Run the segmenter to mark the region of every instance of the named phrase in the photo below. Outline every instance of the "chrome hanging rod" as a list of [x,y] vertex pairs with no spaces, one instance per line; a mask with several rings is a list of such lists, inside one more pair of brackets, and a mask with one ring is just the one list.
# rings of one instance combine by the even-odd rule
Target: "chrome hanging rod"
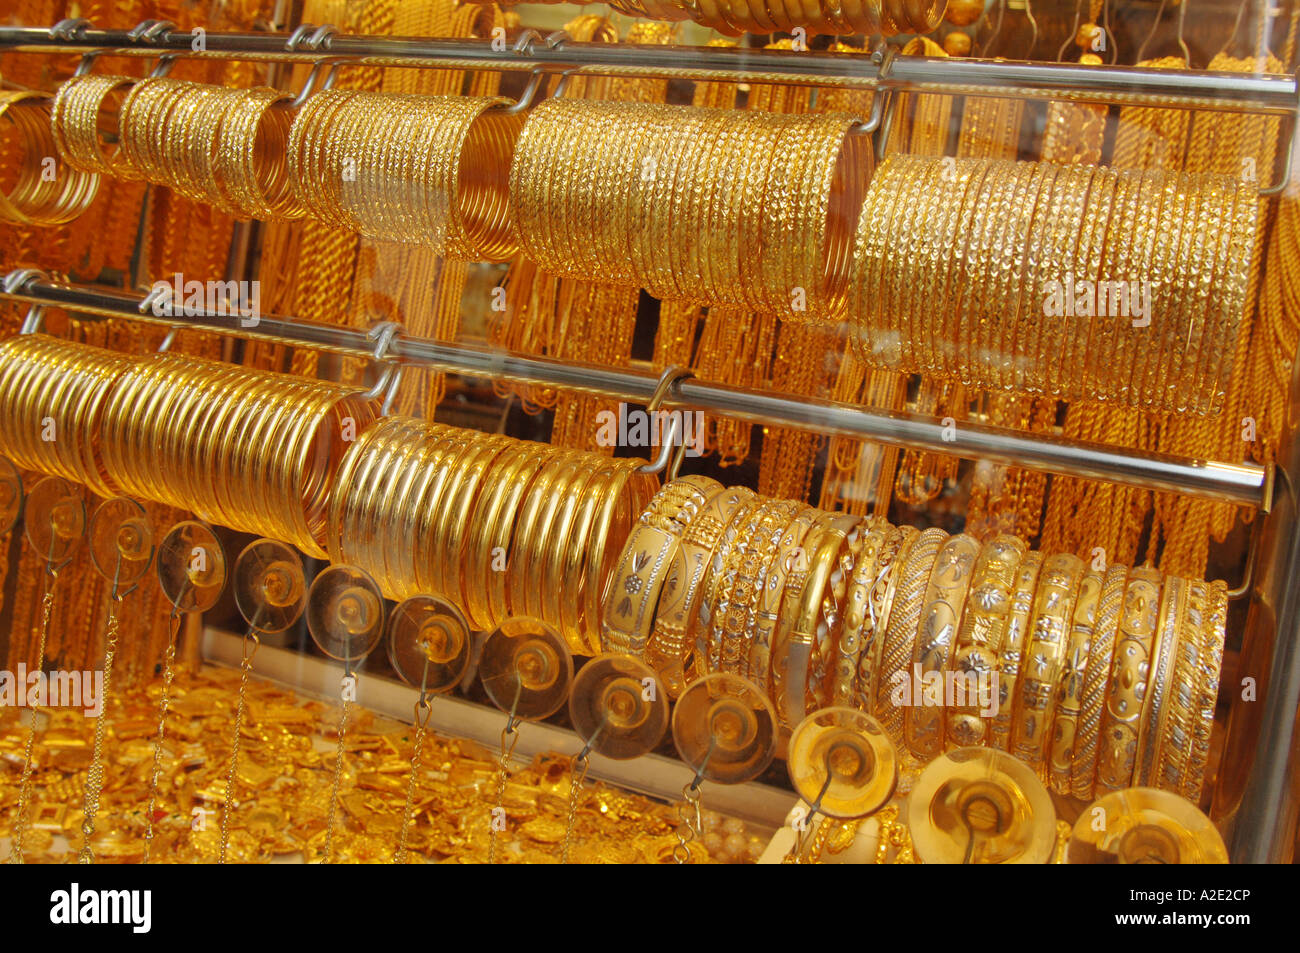
[[293,34],[206,31],[201,35],[152,20],[132,30],[98,30],[82,19],[50,27],[0,27],[0,51],[145,56],[168,53],[186,56],[284,62],[333,62],[353,65],[512,70],[578,70],[585,74],[631,76],[669,75],[694,80],[731,80],[883,89],[905,91],[1226,110],[1290,116],[1297,114],[1297,77],[1293,76],[977,59],[897,56],[888,65],[879,52],[869,55],[760,49],[577,43],[558,33],[546,39],[528,30],[513,45],[500,40],[344,35],[328,27],[299,29]]
[[[1257,466],[1198,460],[1075,441],[1054,435],[1032,434],[964,422],[954,425],[924,415],[876,410],[802,396],[750,391],[686,378],[669,387],[662,406],[703,411],[763,425],[774,424],[827,435],[861,439],[919,451],[933,451],[964,458],[1195,496],[1267,510],[1273,493],[1270,470]],[[199,310],[178,315],[155,315],[147,296],[54,281],[38,272],[17,269],[4,278],[0,297],[91,314],[145,321],[175,328],[195,327],[239,337],[331,350],[361,356],[374,353],[374,338],[365,330],[325,325],[281,317],[262,316],[250,327],[236,314]],[[561,388],[639,403],[652,399],[661,377],[652,372],[568,363],[513,354],[488,347],[447,343],[396,333],[385,352],[386,360],[467,375]]]

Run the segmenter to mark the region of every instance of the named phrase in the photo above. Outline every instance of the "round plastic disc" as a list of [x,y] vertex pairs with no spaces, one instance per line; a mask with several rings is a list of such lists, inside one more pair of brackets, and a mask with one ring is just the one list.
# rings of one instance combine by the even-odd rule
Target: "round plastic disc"
[[1049,861],[1056,842],[1054,807],[1045,786],[1024,763],[1000,750],[979,747],[969,747],[952,750],[932,761],[922,772],[909,796],[907,817],[917,857],[924,863],[977,864],[1041,864]]
[[1073,829],[1067,850],[1067,862],[1097,864],[1225,864],[1229,862],[1226,847],[1218,830],[1197,807],[1174,793],[1154,788],[1134,788],[1111,793],[1095,801],[1081,813]]
[[397,604],[390,614],[388,622],[388,649],[390,662],[401,678],[410,685],[430,693],[441,693],[451,690],[462,678],[470,660],[471,648],[470,626],[462,613],[452,604],[432,596],[418,595]]
[[565,703],[573,677],[573,662],[565,641],[554,629],[539,620],[527,617],[506,620],[486,637],[479,667],[480,677],[489,697],[497,707],[522,719],[538,720],[553,714]]
[[0,457],[0,535],[6,534],[14,527],[22,507],[23,499],[23,488],[20,474],[11,461],[4,457]]
[[306,589],[301,561],[297,553],[286,544],[263,537],[252,542],[239,554],[234,567],[233,580],[236,602],[245,619],[256,630],[270,633],[283,631],[296,622],[303,610]]
[[171,603],[181,612],[200,612],[208,610],[215,604],[224,588],[227,574],[224,548],[209,526],[201,522],[188,520],[177,523],[167,532],[159,546],[156,567],[160,588]]
[[672,730],[676,748],[686,764],[709,780],[725,784],[740,783],[754,778],[765,770],[774,756],[777,733],[775,713],[770,700],[754,683],[745,678],[725,673],[716,673],[700,679],[690,685],[678,700],[672,716]]
[[893,795],[898,779],[897,755],[894,744],[877,721],[859,710],[846,707],[828,707],[809,715],[795,728],[788,746],[787,769],[796,792],[810,805],[816,805],[820,813],[838,819],[861,818],[873,813],[886,804]]
[[86,514],[84,500],[79,489],[66,480],[56,477],[46,477],[38,482],[27,497],[25,520],[26,537],[33,551],[56,567],[64,565],[72,558],[86,530]]
[[362,569],[346,565],[335,565],[327,568],[316,577],[309,589],[306,612],[308,627],[313,639],[321,651],[333,658],[348,662],[364,659],[375,647],[382,637],[385,619],[382,594],[372,577]]
[[114,497],[102,502],[95,510],[89,523],[89,539],[92,561],[97,571],[116,586],[117,592],[122,593],[134,587],[148,571],[154,555],[153,528],[152,523],[140,504],[126,497]]
[[642,662],[630,656],[606,654],[589,661],[576,675],[569,700],[570,713],[576,732],[595,751],[612,759],[629,760],[642,756],[659,744],[668,727],[668,707],[666,694],[652,670]]

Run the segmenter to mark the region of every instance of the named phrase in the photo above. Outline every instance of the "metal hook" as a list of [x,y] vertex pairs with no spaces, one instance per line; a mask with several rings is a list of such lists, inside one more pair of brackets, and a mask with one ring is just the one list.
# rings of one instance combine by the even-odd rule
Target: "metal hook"
[[1239,600],[1247,595],[1252,587],[1257,566],[1259,549],[1261,545],[1263,520],[1257,513],[1248,542],[1247,563],[1244,570],[1241,583],[1236,587],[1226,592],[1227,598],[1231,601]]
[[1062,62],[1066,50],[1078,35],[1078,30],[1080,23],[1082,7],[1084,0],[1077,0],[1075,7],[1073,23],[1070,31],[1066,38],[1058,50],[1056,57],[1056,62]]
[[19,333],[24,335],[38,333],[42,330],[45,309],[43,304],[33,303],[30,307],[22,323]]
[[94,24],[87,18],[65,18],[50,27],[48,33],[51,38],[69,41],[79,39],[86,29],[94,29]]
[[[1300,102],[1294,110],[1288,120],[1289,132],[1284,136],[1280,137],[1279,141],[1285,143],[1283,167],[1279,181],[1272,185],[1259,190],[1259,196],[1273,196],[1282,193],[1290,183],[1292,175],[1294,154],[1296,146],[1295,139],[1297,124],[1297,115],[1300,111]],[[1300,71],[1297,71],[1297,80],[1300,80]]]
[[979,57],[984,58],[992,42],[999,34],[1002,26],[1006,8],[1006,0],[998,0],[998,14],[996,23],[992,31],[980,47]]
[[128,32],[128,37],[135,42],[142,41],[152,45],[167,32],[177,29],[177,25],[173,21],[154,19],[147,19],[138,24]]
[[[663,437],[660,450],[654,462],[640,466],[636,472],[648,474],[659,474],[667,470],[669,479],[675,479],[684,458],[686,445],[681,439],[683,427],[680,416],[670,419],[668,434]],[[678,365],[671,365],[664,370],[646,406],[647,417],[657,413],[664,400],[681,381],[694,377],[694,372]],[[669,469],[670,456],[673,463]]]
[[161,54],[158,62],[154,68],[150,73],[148,78],[153,79],[166,77],[170,72],[176,61],[182,54],[173,52]]
[[28,284],[35,280],[48,279],[50,275],[39,269],[27,267],[14,269],[4,275],[2,286],[6,294],[13,295],[26,288]]
[[1151,28],[1138,49],[1135,60],[1135,65],[1143,61],[1146,49],[1158,28],[1168,0],[1160,0]]
[[541,36],[536,30],[530,29],[525,29],[517,39],[512,48],[515,52],[524,54],[526,56],[532,53],[533,46],[538,40],[542,40]]
[[387,354],[396,335],[403,330],[399,323],[384,320],[372,327],[367,336],[377,341],[371,358],[377,363],[385,363],[385,369],[376,382],[362,397],[366,400],[374,400],[384,395],[386,405],[390,405],[396,385],[393,379],[397,371],[397,365],[387,361]]
[[179,331],[181,330],[180,326],[173,326],[168,329],[167,333],[157,348],[157,353],[164,353],[168,352],[174,343]]
[[532,71],[524,90],[515,104],[501,109],[503,113],[510,115],[524,113],[532,104],[537,95],[544,77],[549,74],[545,67],[537,66]]
[[95,61],[102,54],[103,50],[92,50],[83,55],[73,75],[74,77],[80,77],[88,74],[91,70]]
[[1025,0],[1025,14],[1031,26],[1031,39],[1024,59],[1033,60],[1033,52],[1036,46],[1038,39],[1039,29],[1037,21],[1033,14],[1031,0]]

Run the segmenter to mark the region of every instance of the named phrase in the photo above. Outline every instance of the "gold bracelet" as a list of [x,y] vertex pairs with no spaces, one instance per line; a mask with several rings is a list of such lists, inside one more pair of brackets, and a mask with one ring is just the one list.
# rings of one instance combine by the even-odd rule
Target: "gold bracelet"
[[1183,796],[1195,804],[1199,803],[1209,752],[1217,700],[1228,609],[1227,587],[1221,580],[1209,583],[1205,621],[1202,633],[1204,641],[1198,654],[1199,664],[1196,682],[1196,698],[1193,716],[1193,735],[1187,768],[1184,774]]
[[[992,721],[985,710],[983,700],[979,698],[980,679],[996,679],[999,659],[1009,618],[1017,571],[1026,553],[1026,544],[1016,536],[999,535],[984,545],[974,565],[966,608],[955,638],[952,665],[954,671],[975,680],[977,688],[976,698],[964,706],[955,706],[947,719],[947,739],[949,744],[961,747],[984,745],[988,743]],[[992,685],[993,696],[990,705],[996,700],[996,685]],[[972,686],[968,683],[965,690],[969,699]]]
[[1016,572],[1003,642],[998,657],[999,706],[992,726],[991,745],[1006,752],[1011,751],[1015,708],[1019,693],[1019,679],[1022,666],[1022,658],[1027,652],[1026,644],[1038,578],[1043,562],[1043,555],[1035,550],[1025,554]]
[[708,497],[697,515],[692,518],[683,535],[665,583],[670,599],[656,615],[655,628],[645,654],[647,662],[655,668],[672,697],[677,697],[686,686],[686,664],[693,642],[693,632],[703,580],[714,550],[733,514],[740,505],[753,497],[753,492],[742,486],[717,491]]
[[1087,571],[1080,583],[1062,666],[1058,680],[1056,713],[1051,734],[1048,739],[1047,771],[1052,789],[1067,796],[1071,791],[1072,771],[1083,698],[1083,691],[1092,645],[1103,581],[1101,572]]
[[1176,638],[1170,684],[1164,703],[1167,710],[1162,717],[1160,746],[1155,757],[1152,779],[1154,785],[1176,793],[1182,790],[1190,754],[1196,702],[1196,685],[1200,652],[1204,639],[1203,631],[1208,595],[1208,585],[1201,581],[1188,581],[1186,588],[1186,606]]
[[870,598],[874,583],[880,569],[880,556],[882,548],[894,529],[884,519],[874,519],[866,523],[861,550],[854,563],[848,585],[838,651],[832,673],[830,692],[830,704],[839,707],[854,705],[861,656],[865,642],[872,631]]
[[1076,603],[1083,570],[1083,562],[1071,554],[1062,554],[1045,559],[1036,591],[1032,619],[1027,635],[1027,648],[1022,681],[1013,722],[1012,753],[1042,776],[1046,745],[1051,731],[1057,683],[1067,649],[1069,623]]
[[1087,666],[1083,682],[1081,707],[1077,723],[1071,775],[1071,793],[1080,800],[1089,801],[1093,798],[1102,717],[1110,680],[1121,607],[1128,577],[1128,568],[1121,564],[1109,567],[1104,577],[1098,602]]
[[[917,635],[911,655],[912,671],[918,673],[921,685],[931,673],[941,680],[948,669],[956,635],[962,625],[967,593],[972,580],[974,564],[980,552],[980,543],[971,536],[960,534],[947,538],[939,551],[924,591]],[[909,748],[916,757],[923,759],[935,757],[942,752],[944,740],[944,706],[952,701],[944,696],[941,706],[930,706],[925,698],[913,698],[904,713],[904,733]]]
[[1160,783],[1155,773],[1164,739],[1162,729],[1172,707],[1166,701],[1172,690],[1171,682],[1181,626],[1186,609],[1186,581],[1179,577],[1166,576],[1152,648],[1147,684],[1138,730],[1134,784],[1150,786]]
[[860,711],[872,713],[877,693],[879,671],[896,582],[901,569],[901,563],[919,533],[913,526],[892,527],[881,546],[878,558],[878,571],[872,581],[868,606],[868,631],[864,632],[854,704]]
[[904,708],[898,702],[903,681],[910,683],[912,674],[907,669],[913,654],[922,608],[922,597],[940,549],[948,534],[940,529],[932,527],[920,532],[911,546],[897,578],[897,587],[893,596],[888,627],[883,645],[876,700],[876,716],[897,744],[903,742]]
[[1147,692],[1148,669],[1160,605],[1161,573],[1144,567],[1133,569],[1129,577],[1122,610],[1109,697],[1103,716],[1102,738],[1097,767],[1097,785],[1107,790],[1118,790],[1128,787],[1133,783],[1138,734],[1143,702]]

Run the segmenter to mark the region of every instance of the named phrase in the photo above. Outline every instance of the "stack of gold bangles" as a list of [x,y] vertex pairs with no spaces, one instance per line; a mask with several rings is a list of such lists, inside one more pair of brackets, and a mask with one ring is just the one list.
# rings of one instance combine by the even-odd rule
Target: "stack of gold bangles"
[[19,467],[85,484],[101,496],[113,496],[119,489],[106,470],[100,450],[100,430],[109,392],[134,363],[133,359],[107,350],[97,349],[39,334],[13,336],[0,344],[0,430],[0,451]]
[[98,193],[99,176],[72,163],[64,155],[62,166],[56,159],[61,153],[56,150],[57,136],[51,133],[51,110],[38,92],[0,90],[0,117],[14,127],[21,140],[23,157],[11,189],[0,192],[0,220],[23,225],[57,225],[72,221],[88,209]]
[[589,655],[600,652],[600,608],[613,567],[634,519],[656,491],[657,478],[639,471],[643,460],[618,458],[444,426],[404,417],[385,418],[361,435],[341,463],[330,502],[328,546],[331,559],[368,570],[388,596],[399,599],[422,593],[435,594],[459,606],[476,629],[489,629],[514,616],[538,617],[563,634],[574,652]]
[[325,512],[333,476],[351,438],[374,420],[376,406],[357,390],[338,384],[264,372],[173,354],[155,354],[133,362],[120,377],[105,402],[102,427],[102,459],[112,481],[125,494],[188,509],[205,520],[289,542],[315,557],[324,558]]
[[818,707],[847,704],[872,714],[918,759],[927,760],[949,748],[986,744],[1008,751],[1026,762],[1057,792],[1091,800],[1095,791],[1139,785],[1161,786],[1196,801],[1202,788],[1217,696],[1228,604],[1225,585],[1165,576],[1150,568],[1090,568],[1074,555],[1043,556],[1012,536],[999,536],[982,545],[972,537],[819,511],[797,502],[769,499],[701,477],[686,477],[665,485],[641,514],[623,549],[603,611],[603,647],[647,659],[675,695],[694,677],[719,671],[746,676],[768,692],[790,726]]
[[[292,95],[266,86],[243,90],[162,78],[139,79],[88,74],[67,80],[58,90],[52,115],[53,138],[63,159],[75,168],[156,182],[235,216],[265,219],[298,217],[301,213],[288,184],[286,146],[290,117],[287,108]],[[120,146],[116,154],[103,151],[100,131],[111,96],[125,92],[117,122]]]
[[507,99],[370,93],[348,90],[330,90],[312,96],[298,113],[289,134],[288,158],[294,191],[309,214],[325,222],[353,230],[373,239],[426,244],[445,255],[466,260],[504,261],[518,251],[510,231],[506,188],[512,152],[524,117],[504,110]]
[[862,209],[846,307],[859,355],[868,364],[981,387],[1043,394],[1071,400],[1112,400],[1160,411],[1215,413],[1221,406],[1245,306],[1258,199],[1254,186],[1224,176],[1161,170],[1129,170],[998,160],[894,155],[875,172]]
[[798,319],[832,318],[842,311],[854,216],[861,201],[871,157],[868,140],[849,132],[856,119],[848,114],[795,115],[637,103],[550,100],[534,108],[520,136],[510,173],[510,200],[519,243],[525,254],[548,272],[642,287],[659,298],[734,305]]

